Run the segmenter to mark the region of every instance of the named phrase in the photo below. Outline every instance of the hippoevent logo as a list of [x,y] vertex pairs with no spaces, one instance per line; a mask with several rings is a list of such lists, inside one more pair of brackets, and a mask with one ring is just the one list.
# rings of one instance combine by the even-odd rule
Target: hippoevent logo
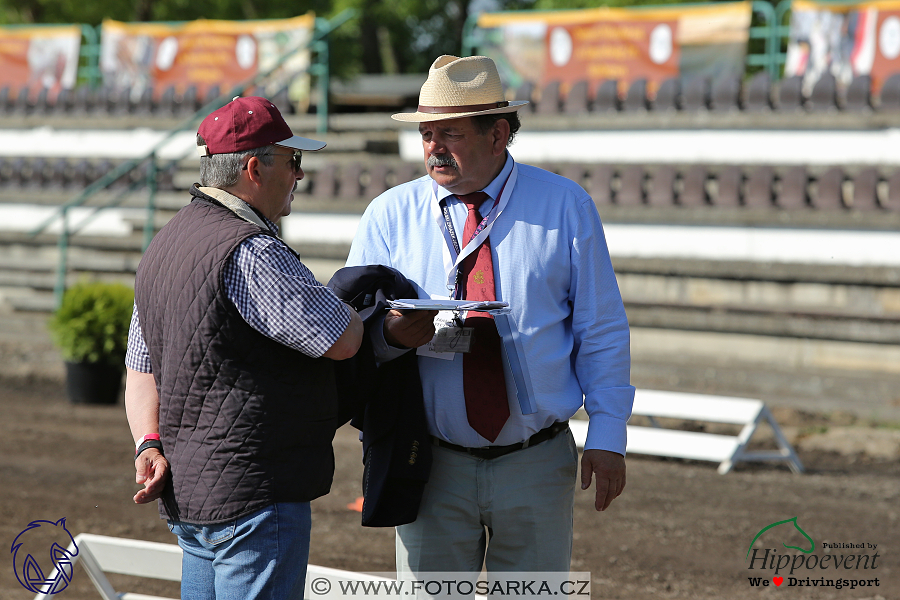
[[[55,522],[42,520],[32,521],[14,540],[11,549],[15,574],[21,585],[32,592],[42,594],[56,594],[64,590],[72,579],[73,569],[73,559],[78,553],[78,549],[71,534],[66,528],[65,517]],[[74,552],[70,552],[69,547],[74,548]]]
[[[877,544],[866,542],[824,542],[819,545],[820,554],[816,553],[817,546],[815,540],[797,523],[797,517],[772,523],[762,528],[753,538],[747,550],[748,570],[761,571],[747,577],[751,587],[816,587],[837,589],[880,586],[880,582],[874,571],[878,568]],[[784,550],[766,546],[779,542]],[[763,547],[754,547],[764,535]],[[800,540],[798,545],[789,545],[786,541]],[[783,551],[792,550],[797,551],[791,554]]]

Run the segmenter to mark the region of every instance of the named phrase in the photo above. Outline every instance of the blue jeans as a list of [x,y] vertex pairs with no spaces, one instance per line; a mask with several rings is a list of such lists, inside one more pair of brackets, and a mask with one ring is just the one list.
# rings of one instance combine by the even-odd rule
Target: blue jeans
[[198,600],[303,599],[309,551],[311,520],[310,503],[277,503],[228,523],[204,526],[169,520],[169,528],[178,538],[178,544],[183,549],[182,600]]

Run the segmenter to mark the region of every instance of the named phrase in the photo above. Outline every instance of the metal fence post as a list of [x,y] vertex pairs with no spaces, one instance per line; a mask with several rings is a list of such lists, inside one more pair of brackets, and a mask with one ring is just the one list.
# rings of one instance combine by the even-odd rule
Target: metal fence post
[[782,67],[786,62],[786,50],[782,52],[782,39],[790,37],[790,21],[787,25],[783,24],[785,16],[790,13],[792,6],[792,0],[783,0],[775,6],[775,19],[772,32],[773,42],[775,51],[774,62],[774,80],[780,79],[782,75]]
[[317,119],[317,133],[326,133],[329,128],[329,105],[330,68],[329,43],[327,35],[313,45],[317,54],[317,71],[320,96],[316,109]]
[[61,215],[61,224],[62,228],[58,242],[58,260],[55,285],[54,288],[54,302],[56,310],[61,307],[63,296],[66,290],[68,241],[69,235],[69,211],[68,207],[63,207]]
[[143,243],[142,247],[145,251],[150,244],[155,232],[155,199],[158,184],[157,180],[158,172],[156,152],[152,152],[149,156],[147,171],[147,181],[148,193],[146,221],[144,227]]

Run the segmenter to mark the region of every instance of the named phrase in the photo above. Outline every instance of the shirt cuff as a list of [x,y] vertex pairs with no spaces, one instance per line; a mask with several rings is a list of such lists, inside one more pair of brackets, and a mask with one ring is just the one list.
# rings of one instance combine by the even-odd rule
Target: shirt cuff
[[412,350],[408,348],[396,348],[387,343],[384,337],[383,330],[385,315],[369,320],[369,333],[376,362],[381,363],[389,362]]
[[624,456],[626,452],[627,433],[626,428],[626,421],[605,415],[596,415],[589,418],[589,425],[584,450],[593,449],[605,450],[618,453]]

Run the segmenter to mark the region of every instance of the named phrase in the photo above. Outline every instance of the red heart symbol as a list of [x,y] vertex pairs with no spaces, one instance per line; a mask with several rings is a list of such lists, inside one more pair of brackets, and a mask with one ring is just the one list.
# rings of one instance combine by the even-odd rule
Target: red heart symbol
[[783,577],[773,577],[773,582],[774,582],[776,586],[780,586],[783,582]]

